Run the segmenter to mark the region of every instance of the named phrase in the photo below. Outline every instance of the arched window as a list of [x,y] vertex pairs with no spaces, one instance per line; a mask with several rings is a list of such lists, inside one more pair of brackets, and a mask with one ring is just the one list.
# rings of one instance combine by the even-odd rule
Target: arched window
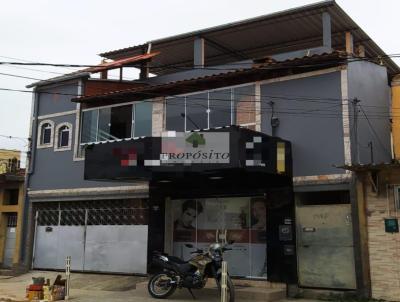
[[58,131],[58,146],[59,148],[68,147],[69,143],[69,138],[70,130],[68,126],[62,126]]
[[42,125],[41,132],[42,133],[41,138],[42,139],[41,142],[42,145],[49,144],[51,143],[52,127],[50,124],[51,123],[46,123]]
[[52,147],[53,145],[53,141],[54,133],[53,135],[54,126],[54,122],[50,120],[45,120],[40,122],[38,132],[38,148],[45,148]]
[[56,129],[55,146],[55,151],[62,151],[69,150],[71,149],[71,145],[72,137],[71,138],[72,132],[72,124],[68,123],[62,123],[58,125],[57,125]]

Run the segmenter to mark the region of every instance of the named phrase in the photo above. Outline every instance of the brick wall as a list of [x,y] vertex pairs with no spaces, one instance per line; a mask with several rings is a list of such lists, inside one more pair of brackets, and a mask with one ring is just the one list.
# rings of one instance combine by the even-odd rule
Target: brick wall
[[400,217],[399,210],[396,211],[393,188],[395,184],[400,184],[400,169],[388,172],[380,173],[379,180],[381,183],[379,187],[379,194],[373,192],[370,182],[366,179],[364,180],[365,196],[367,212],[368,232],[368,240],[370,264],[370,272],[372,291],[372,297],[376,299],[382,299],[392,301],[400,301],[400,233],[385,233],[384,219],[390,217]]

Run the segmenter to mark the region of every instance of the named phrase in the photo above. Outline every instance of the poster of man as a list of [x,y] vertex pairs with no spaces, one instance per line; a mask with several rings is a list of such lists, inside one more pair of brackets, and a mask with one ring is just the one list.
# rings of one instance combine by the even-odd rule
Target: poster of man
[[203,212],[203,207],[201,203],[193,199],[184,200],[181,206],[181,212],[180,214],[174,222],[174,230],[189,229],[195,229],[196,227],[196,220],[197,216]]
[[187,260],[190,256],[190,250],[184,245],[190,243],[202,249],[206,249],[210,243],[224,240],[228,241],[233,240],[232,251],[227,252],[224,256],[228,263],[230,274],[236,276],[243,276],[266,277],[266,229],[267,223],[266,219],[267,203],[265,197],[223,197],[219,198],[191,199],[172,200],[173,241],[173,254]]

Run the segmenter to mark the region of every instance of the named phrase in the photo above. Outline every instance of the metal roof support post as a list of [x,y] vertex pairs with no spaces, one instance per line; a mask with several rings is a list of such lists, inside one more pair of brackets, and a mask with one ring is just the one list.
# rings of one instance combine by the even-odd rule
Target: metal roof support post
[[194,41],[194,58],[193,63],[195,68],[203,68],[204,66],[205,48],[204,39],[202,38],[196,38]]
[[328,48],[331,49],[332,47],[332,42],[331,23],[331,17],[329,13],[325,12],[322,15],[323,36],[323,46]]

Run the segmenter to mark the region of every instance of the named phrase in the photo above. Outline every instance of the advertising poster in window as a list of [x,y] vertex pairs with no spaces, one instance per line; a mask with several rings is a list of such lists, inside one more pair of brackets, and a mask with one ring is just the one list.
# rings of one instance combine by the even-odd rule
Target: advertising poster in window
[[230,275],[237,276],[266,277],[266,200],[262,197],[236,197],[232,198],[217,198],[174,200],[172,203],[172,210],[174,224],[173,245],[173,254],[186,260],[190,258],[192,249],[186,247],[185,244],[190,243],[201,249],[207,249],[210,243],[223,240],[226,232],[226,241],[235,241],[232,245],[233,251],[227,251],[224,255],[226,261],[228,261]]

